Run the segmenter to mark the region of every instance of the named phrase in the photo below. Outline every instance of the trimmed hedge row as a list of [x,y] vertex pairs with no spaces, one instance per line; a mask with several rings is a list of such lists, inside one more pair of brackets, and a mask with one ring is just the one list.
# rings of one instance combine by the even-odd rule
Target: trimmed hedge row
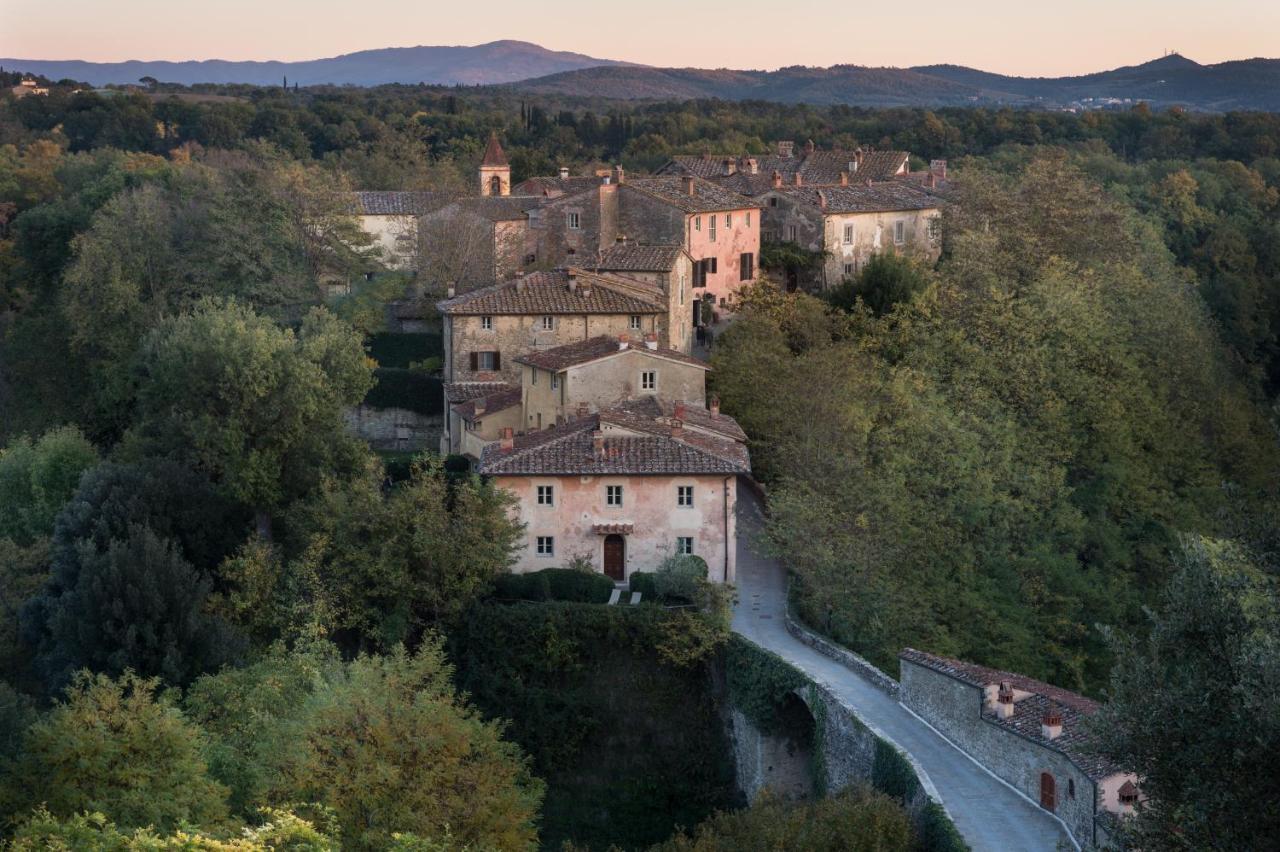
[[366,395],[363,404],[376,409],[399,408],[425,415],[441,415],[444,409],[443,382],[439,377],[405,369],[379,367],[374,370],[376,383]]
[[425,360],[431,357],[443,357],[442,336],[438,333],[402,333],[385,332],[368,335],[368,347],[370,355],[383,368],[408,368],[411,363]]
[[567,568],[551,568],[524,574],[508,574],[500,576],[495,583],[494,597],[501,600],[560,601],[603,604],[608,601],[615,587],[613,581],[606,576]]

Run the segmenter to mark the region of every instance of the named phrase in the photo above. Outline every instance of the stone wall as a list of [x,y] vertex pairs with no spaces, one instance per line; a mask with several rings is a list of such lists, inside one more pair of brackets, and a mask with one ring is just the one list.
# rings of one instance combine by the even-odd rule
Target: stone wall
[[794,736],[770,736],[763,733],[737,708],[729,707],[728,732],[734,758],[737,790],[752,802],[765,788],[788,799],[808,799],[814,796],[814,765],[811,745],[807,745]]
[[443,418],[439,415],[425,415],[399,408],[378,408],[362,405],[346,411],[344,418],[349,431],[366,442],[375,450],[414,451],[435,447],[443,426]]
[[792,615],[789,606],[786,618],[786,628],[789,633],[822,654],[835,660],[856,672],[875,686],[896,699],[899,695],[899,684],[891,677],[860,656],[824,638],[800,624]]
[[1056,813],[1079,844],[1093,847],[1097,795],[1095,783],[1062,753],[1026,738],[982,716],[983,689],[938,671],[901,659],[900,701],[974,759],[1036,804],[1040,803],[1041,772],[1054,776],[1057,795]]

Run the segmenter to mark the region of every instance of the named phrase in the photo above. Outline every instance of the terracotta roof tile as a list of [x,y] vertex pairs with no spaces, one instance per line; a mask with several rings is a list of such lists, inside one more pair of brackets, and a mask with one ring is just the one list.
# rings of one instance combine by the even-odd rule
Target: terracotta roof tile
[[[465,420],[472,420],[479,416],[485,416],[492,413],[509,409],[522,403],[522,391],[521,387],[503,384],[500,389],[489,392],[452,405],[452,411]],[[482,402],[484,410],[476,413]]]
[[662,347],[651,349],[643,342],[628,342],[624,345],[618,337],[603,335],[552,348],[524,354],[514,359],[519,362],[547,370],[560,371],[628,351],[651,357],[680,362],[706,370],[711,369],[707,363],[674,350]]
[[822,209],[831,214],[881,212],[905,210],[924,210],[941,207],[941,202],[937,197],[907,182],[894,181],[860,185],[815,187],[805,186],[783,186],[772,191],[798,202]]
[[446,400],[451,405],[505,391],[514,388],[518,390],[518,387],[506,382],[457,382],[444,384]]
[[[830,186],[839,184],[842,171],[849,173],[850,180],[887,180],[896,176],[909,160],[908,152],[864,149],[860,152],[836,149],[806,153],[802,150],[790,157],[771,155],[678,155],[660,169],[659,173],[668,175],[691,174],[714,182],[737,193],[753,197],[771,189],[774,171],[780,174],[785,184],[794,184],[795,175],[799,173],[804,185]],[[755,173],[751,172],[749,160],[755,160]],[[732,161],[732,169],[726,169],[725,160]],[[858,162],[856,169],[850,169],[850,163]]]
[[490,136],[485,149],[482,161],[482,166],[508,166],[509,162],[500,143],[496,132],[492,132]]
[[420,215],[447,204],[452,199],[447,194],[423,191],[355,191],[352,195],[357,215]]
[[747,442],[747,436],[734,418],[722,413],[713,416],[707,408],[698,404],[668,400],[660,397],[646,396],[622,402],[602,414],[610,422],[642,430],[653,431],[658,426],[664,426],[664,421],[675,417],[677,404],[683,406],[682,419],[687,431],[705,431],[738,442]]
[[473,213],[483,218],[496,222],[526,219],[529,212],[541,206],[547,200],[542,196],[507,195],[509,196],[484,196],[462,199],[454,203],[458,209]]
[[537,272],[471,291],[438,303],[437,307],[443,313],[451,315],[643,314],[663,313],[666,309],[659,290],[637,282],[577,269],[572,270],[577,288],[570,291],[570,270],[559,269],[545,272]]
[[608,271],[662,272],[669,271],[675,267],[684,249],[678,245],[647,245],[627,243],[614,245],[601,252],[600,261],[598,265],[601,270]]
[[555,176],[540,176],[527,179],[511,189],[513,195],[557,197],[572,195],[597,189],[602,183],[602,178],[591,176],[573,176],[562,178]]
[[758,204],[750,199],[710,181],[695,177],[693,181],[693,195],[686,191],[683,176],[671,175],[628,179],[623,188],[640,192],[670,204],[687,213],[713,212],[757,208]]

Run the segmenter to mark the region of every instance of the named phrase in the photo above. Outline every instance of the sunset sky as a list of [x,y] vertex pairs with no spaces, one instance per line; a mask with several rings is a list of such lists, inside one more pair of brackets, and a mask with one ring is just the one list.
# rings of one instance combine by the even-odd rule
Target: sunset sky
[[1058,76],[1139,63],[1174,50],[1203,63],[1258,56],[1280,57],[1280,3],[1275,0],[1217,0],[1212,6],[1183,0],[1079,0],[1073,2],[928,0],[900,3],[835,2],[815,0],[653,0],[613,4],[595,0],[486,0],[481,3],[442,3],[437,0],[218,0],[194,5],[165,0],[59,0],[55,7],[23,0],[0,0],[0,56],[34,59],[122,60],[127,59],[311,59],[378,47],[478,43],[509,38],[534,42],[549,48],[655,65],[773,69],[785,65],[855,64],[905,66],[947,62],[1026,76]]

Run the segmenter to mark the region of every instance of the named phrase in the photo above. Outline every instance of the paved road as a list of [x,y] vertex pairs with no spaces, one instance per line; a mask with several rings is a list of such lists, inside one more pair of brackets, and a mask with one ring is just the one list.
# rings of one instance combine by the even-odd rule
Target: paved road
[[960,832],[975,851],[990,850],[1055,850],[1061,842],[1066,849],[1073,848],[1060,824],[1041,809],[1022,798],[984,771],[907,711],[893,699],[848,668],[797,640],[785,630],[786,573],[780,562],[757,555],[753,541],[761,519],[758,499],[746,488],[739,485],[737,574],[739,601],[733,616],[733,630],[783,657],[829,689],[872,727],[910,754],[925,771]]

